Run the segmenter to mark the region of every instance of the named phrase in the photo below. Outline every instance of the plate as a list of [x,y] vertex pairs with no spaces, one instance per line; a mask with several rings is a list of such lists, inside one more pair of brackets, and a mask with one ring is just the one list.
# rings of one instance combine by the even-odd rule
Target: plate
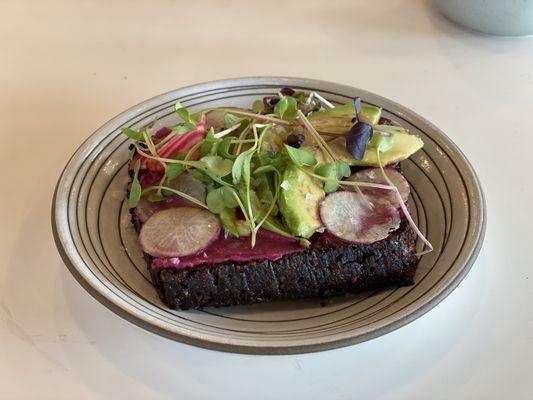
[[[485,204],[480,184],[471,166],[459,149],[436,127],[407,108],[372,93],[348,86],[322,81],[294,78],[260,77],[225,80],[194,85],[169,92],[140,103],[107,122],[83,143],[69,161],[58,182],[53,200],[52,219],[55,241],[65,263],[78,282],[97,299],[117,314],[137,325],[163,336],[195,345],[225,351],[262,354],[285,354],[317,351],[349,345],[377,337],[409,323],[429,310],[442,300],[459,284],[471,267],[481,247],[485,228]],[[318,92],[334,103],[346,103],[358,95],[366,102],[382,107],[384,116],[405,127],[423,139],[426,146],[401,165],[411,186],[411,208],[420,228],[434,245],[435,250],[421,258],[414,285],[332,299],[326,302],[319,300],[291,301],[195,311],[172,311],[161,302],[152,286],[145,261],[130,222],[125,192],[128,181],[127,166],[129,140],[121,134],[120,128],[126,126],[138,129],[151,125],[155,128],[176,122],[174,103],[178,100],[192,111],[210,107],[227,106],[247,107],[256,99],[275,93],[285,86]]]

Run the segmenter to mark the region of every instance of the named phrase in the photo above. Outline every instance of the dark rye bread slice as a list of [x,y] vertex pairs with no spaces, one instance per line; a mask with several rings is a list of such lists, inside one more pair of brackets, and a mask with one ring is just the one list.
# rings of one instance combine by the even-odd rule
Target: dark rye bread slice
[[277,261],[263,260],[256,260],[244,262],[207,263],[190,269],[152,268],[150,256],[146,257],[150,264],[149,268],[153,282],[161,298],[170,308],[186,310],[192,308],[215,307],[256,303],[277,300],[312,298],[323,298],[350,293],[379,289],[395,285],[412,285],[418,261],[415,252],[416,234],[404,220],[399,228],[383,240],[370,244],[349,244],[321,249],[311,248],[301,252],[286,255]]

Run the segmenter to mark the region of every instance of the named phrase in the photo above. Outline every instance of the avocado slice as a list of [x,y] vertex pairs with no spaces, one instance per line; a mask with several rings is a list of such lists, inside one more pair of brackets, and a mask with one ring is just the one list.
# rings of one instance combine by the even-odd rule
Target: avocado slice
[[[419,137],[408,133],[408,131],[400,127],[394,127],[394,133],[391,147],[387,151],[380,153],[380,158],[382,165],[398,162],[406,159],[423,147],[424,143]],[[349,154],[346,148],[346,143],[344,137],[339,137],[327,143],[340,160],[345,161],[354,166],[379,166],[375,148],[368,146],[365,152],[362,160],[357,160]],[[391,130],[389,125],[388,130]]]
[[[353,124],[352,120],[355,116],[355,109],[354,104],[349,104],[339,105],[334,108],[322,111],[315,112],[309,115],[308,118],[316,129],[322,132],[333,133],[343,133],[349,130]],[[370,124],[374,125],[378,123],[381,117],[381,108],[364,103],[361,104],[361,120]]]
[[309,238],[316,230],[322,226],[319,216],[319,204],[325,198],[325,193],[320,184],[314,179],[291,163],[285,170],[283,176],[282,186],[278,202],[280,211],[288,227],[293,235],[305,238]]

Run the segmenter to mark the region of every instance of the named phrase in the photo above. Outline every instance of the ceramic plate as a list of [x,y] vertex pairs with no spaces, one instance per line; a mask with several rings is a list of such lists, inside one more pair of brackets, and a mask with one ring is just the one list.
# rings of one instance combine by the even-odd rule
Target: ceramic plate
[[[219,350],[263,354],[281,354],[311,352],[344,346],[367,340],[394,330],[424,314],[448,295],[461,281],[472,265],[480,249],[485,229],[485,209],[482,191],[473,169],[458,148],[440,131],[430,123],[406,108],[377,95],[345,85],[307,79],[263,77],[217,81],[186,87],[150,99],[122,113],[101,127],[81,145],[66,166],[56,188],[52,219],[56,244],[67,266],[82,286],[101,302],[119,315],[137,325],[161,335],[188,343]],[[356,296],[335,298],[325,304],[319,300],[292,301],[196,311],[172,311],[161,302],[152,286],[145,261],[136,240],[136,235],[130,223],[125,191],[128,182],[127,163],[129,141],[120,132],[120,128],[126,126],[138,129],[153,124],[160,126],[175,123],[174,103],[178,100],[193,111],[209,107],[226,106],[248,107],[255,99],[275,93],[283,86],[316,91],[334,103],[348,102],[358,95],[366,102],[382,107],[384,115],[422,138],[426,146],[401,165],[412,188],[410,201],[414,216],[421,229],[434,245],[435,250],[421,258],[414,285],[361,294]]]

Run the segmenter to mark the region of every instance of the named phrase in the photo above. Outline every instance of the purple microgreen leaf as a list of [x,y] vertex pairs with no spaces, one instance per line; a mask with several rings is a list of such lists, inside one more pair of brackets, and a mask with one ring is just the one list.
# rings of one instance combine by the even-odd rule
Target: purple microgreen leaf
[[366,123],[362,122],[357,122],[350,130],[346,135],[346,146],[347,150],[355,159],[360,160],[363,158],[367,145],[371,138],[373,134],[373,130],[372,126]]
[[357,120],[358,121],[360,120],[361,108],[361,99],[359,96],[354,98],[354,102],[355,112]]

